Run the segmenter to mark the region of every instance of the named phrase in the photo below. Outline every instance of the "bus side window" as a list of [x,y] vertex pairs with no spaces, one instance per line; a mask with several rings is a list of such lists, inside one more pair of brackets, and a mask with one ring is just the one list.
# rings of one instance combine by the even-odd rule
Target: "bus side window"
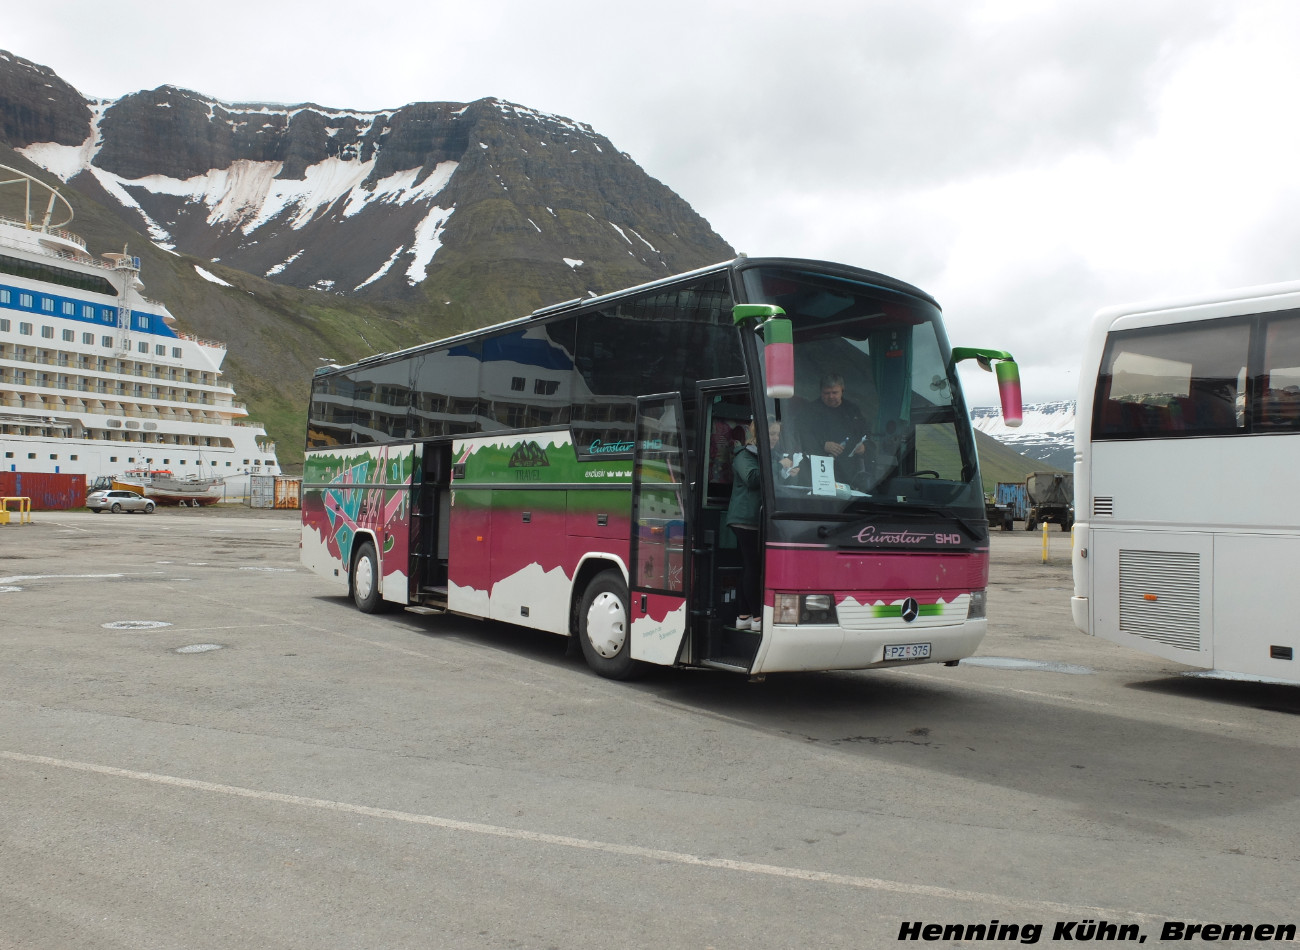
[[1283,388],[1274,388],[1269,381],[1269,377],[1265,377],[1261,388],[1263,395],[1261,418],[1261,424],[1270,428],[1295,429],[1300,427],[1300,389],[1294,386]]
[[1258,381],[1259,423],[1264,429],[1300,430],[1300,332],[1300,315],[1292,311],[1278,314],[1264,324],[1263,330],[1265,343],[1263,371]]
[[1230,430],[1236,427],[1237,423],[1235,404],[1236,385],[1234,381],[1218,380],[1204,380],[1193,383],[1189,399],[1193,410],[1192,424],[1187,427],[1200,431],[1217,431]]
[[1151,414],[1151,408],[1127,399],[1107,399],[1103,404],[1102,414],[1096,433],[1101,436],[1143,436],[1151,433],[1155,428]]

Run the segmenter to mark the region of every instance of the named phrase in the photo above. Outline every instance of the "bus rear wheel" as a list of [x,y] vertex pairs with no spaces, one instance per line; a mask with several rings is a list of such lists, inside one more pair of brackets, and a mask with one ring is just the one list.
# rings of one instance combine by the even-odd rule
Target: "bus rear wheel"
[[644,665],[630,658],[630,619],[627,588],[620,573],[613,571],[604,571],[593,578],[585,590],[577,615],[577,633],[586,662],[598,675],[613,679],[628,679],[638,674]]
[[364,613],[377,613],[381,611],[384,603],[379,590],[379,569],[377,555],[373,544],[367,540],[360,545],[352,570],[351,584],[354,603]]

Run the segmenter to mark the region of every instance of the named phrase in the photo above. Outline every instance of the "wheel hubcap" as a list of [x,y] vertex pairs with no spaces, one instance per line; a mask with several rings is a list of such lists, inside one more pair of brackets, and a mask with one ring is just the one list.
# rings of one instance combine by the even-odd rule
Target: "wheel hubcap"
[[369,557],[363,557],[357,563],[354,584],[358,597],[363,600],[370,597],[374,584],[374,573],[372,561]]
[[598,655],[607,659],[617,656],[623,648],[626,638],[626,614],[621,600],[615,593],[603,592],[593,600],[586,617],[586,634],[591,645]]

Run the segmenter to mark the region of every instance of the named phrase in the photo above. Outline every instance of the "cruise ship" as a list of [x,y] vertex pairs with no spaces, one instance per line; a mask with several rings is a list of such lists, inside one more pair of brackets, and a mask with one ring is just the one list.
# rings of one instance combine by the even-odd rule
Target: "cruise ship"
[[0,164],[0,471],[85,474],[88,484],[133,470],[167,470],[177,479],[204,481],[221,479],[223,500],[242,501],[249,495],[250,475],[280,475],[274,445],[221,378],[226,344],[198,338],[174,329],[175,319],[165,306],[143,298],[139,259],[124,252],[92,256],[84,240],[66,229],[73,216],[72,206],[58,190],[25,173]]

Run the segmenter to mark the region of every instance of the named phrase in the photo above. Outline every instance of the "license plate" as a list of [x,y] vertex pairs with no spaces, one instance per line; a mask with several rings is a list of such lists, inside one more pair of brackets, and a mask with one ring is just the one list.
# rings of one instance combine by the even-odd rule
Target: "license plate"
[[910,644],[885,645],[883,656],[883,661],[925,659],[931,656],[931,643],[912,643]]

